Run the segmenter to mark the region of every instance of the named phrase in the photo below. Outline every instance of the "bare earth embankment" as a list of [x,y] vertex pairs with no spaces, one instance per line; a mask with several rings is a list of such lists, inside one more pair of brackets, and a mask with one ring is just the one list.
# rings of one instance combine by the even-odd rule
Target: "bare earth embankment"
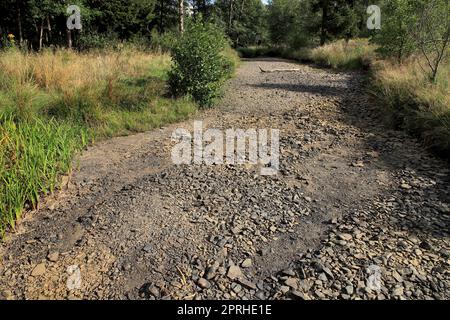
[[[0,293],[6,299],[37,298],[128,299],[226,299],[411,298],[450,298],[450,171],[447,164],[425,152],[420,145],[404,133],[387,130],[380,122],[377,106],[371,105],[363,87],[363,76],[358,73],[338,73],[273,59],[262,59],[245,62],[229,85],[224,101],[216,109],[197,115],[210,128],[273,128],[281,130],[281,172],[275,177],[259,176],[259,168],[248,166],[173,166],[170,157],[172,132],[176,127],[192,128],[192,121],[129,137],[116,138],[94,146],[79,158],[79,168],[74,174],[66,191],[35,214],[26,218],[13,235],[9,235],[0,249]],[[81,287],[73,290],[67,288],[68,267],[74,265],[81,269]],[[381,268],[381,291],[372,290],[369,284],[369,266]],[[300,68],[300,72],[260,73],[260,66],[265,70],[291,68]]]

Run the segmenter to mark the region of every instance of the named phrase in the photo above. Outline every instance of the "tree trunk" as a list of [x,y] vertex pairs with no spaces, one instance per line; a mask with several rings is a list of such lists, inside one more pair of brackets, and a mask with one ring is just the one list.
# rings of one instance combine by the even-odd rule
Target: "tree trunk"
[[233,15],[233,0],[229,0],[229,15],[228,28],[229,32],[231,31]]
[[184,33],[184,0],[179,0],[179,9],[178,7],[179,15],[179,29],[180,33]]
[[403,52],[404,42],[402,39],[400,42],[398,53],[397,60],[399,65],[402,64],[403,60]]
[[165,0],[160,0],[160,10],[159,15],[160,13],[159,20],[159,32],[162,33],[164,32],[164,26],[163,22],[164,16],[164,5]]
[[[244,12],[245,4],[245,0],[242,0],[241,7],[239,14],[237,18],[237,22],[239,23],[240,22]],[[236,35],[236,39],[235,46],[238,47],[239,47],[239,43],[240,35],[238,31]]]
[[326,31],[328,16],[328,10],[329,0],[322,0],[322,16],[321,31],[320,44],[323,45],[325,44],[326,40]]
[[52,37],[51,36],[51,32],[52,30],[50,21],[50,17],[48,15],[46,18],[47,27],[46,28],[47,30],[46,39],[48,43],[50,42]]
[[17,22],[19,34],[19,45],[21,48],[23,41],[23,35],[22,26],[21,15],[20,4],[20,0],[16,0],[17,16]]
[[41,24],[39,30],[39,51],[41,51],[43,44],[43,38],[44,24],[44,20],[42,17],[41,22]]
[[70,49],[72,49],[72,35],[71,30],[67,29],[67,47]]

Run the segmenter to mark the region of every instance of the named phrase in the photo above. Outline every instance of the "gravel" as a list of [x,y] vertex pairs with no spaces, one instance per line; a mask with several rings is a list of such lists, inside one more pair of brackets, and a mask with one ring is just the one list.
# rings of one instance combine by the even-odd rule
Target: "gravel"
[[[449,164],[434,157],[404,133],[387,129],[382,122],[382,115],[365,92],[363,75],[357,72],[334,72],[303,65],[294,65],[301,71],[292,73],[260,73],[259,66],[269,70],[293,67],[292,63],[274,59],[261,59],[244,62],[236,78],[230,81],[223,101],[217,108],[199,113],[196,117],[210,128],[275,128],[281,130],[281,154],[280,173],[276,176],[261,176],[257,165],[173,166],[170,159],[171,134],[178,126],[192,130],[192,121],[129,137],[122,137],[99,143],[87,150],[78,160],[79,167],[70,180],[68,189],[44,203],[41,210],[18,225],[16,235],[10,233],[0,249],[0,285],[4,299],[196,299],[450,299],[449,251],[450,209]],[[79,270],[82,281],[79,288],[67,288],[68,268],[72,270]]]

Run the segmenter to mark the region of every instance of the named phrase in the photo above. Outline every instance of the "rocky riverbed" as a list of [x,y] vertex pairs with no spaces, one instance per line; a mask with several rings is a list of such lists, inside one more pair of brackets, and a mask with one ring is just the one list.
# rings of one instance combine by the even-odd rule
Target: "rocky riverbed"
[[[450,169],[447,163],[431,155],[413,139],[404,133],[387,129],[383,124],[383,114],[366,93],[364,75],[356,72],[335,72],[275,59],[261,59],[244,62],[237,75],[228,85],[224,99],[217,108],[199,113],[195,118],[209,128],[280,129],[280,172],[274,176],[261,176],[257,165],[173,165],[170,157],[172,132],[177,128],[192,129],[193,120],[138,135],[113,139],[93,146],[76,161],[77,169],[67,184],[67,188],[54,199],[48,199],[39,212],[27,216],[14,234],[9,234],[0,251],[0,294],[6,299],[350,299],[450,299]],[[298,72],[261,73],[259,66],[265,70],[299,68]]]

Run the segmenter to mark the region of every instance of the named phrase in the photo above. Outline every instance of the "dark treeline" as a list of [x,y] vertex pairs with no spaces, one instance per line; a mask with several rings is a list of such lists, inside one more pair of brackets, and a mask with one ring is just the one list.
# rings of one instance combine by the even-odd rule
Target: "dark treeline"
[[[368,0],[273,0],[265,4],[260,0],[159,0],[2,0],[0,4],[0,32],[3,46],[13,37],[13,41],[21,46],[36,50],[49,46],[62,46],[73,45],[78,48],[97,47],[120,40],[129,40],[150,41],[159,35],[178,32],[184,19],[180,19],[180,12],[184,12],[181,17],[202,17],[218,25],[225,30],[235,47],[265,44],[283,45],[291,47],[298,47],[313,42],[322,43],[337,38],[350,38],[366,32],[365,23]],[[77,5],[81,8],[82,30],[67,30],[66,23],[68,15],[67,11],[68,5]]]

